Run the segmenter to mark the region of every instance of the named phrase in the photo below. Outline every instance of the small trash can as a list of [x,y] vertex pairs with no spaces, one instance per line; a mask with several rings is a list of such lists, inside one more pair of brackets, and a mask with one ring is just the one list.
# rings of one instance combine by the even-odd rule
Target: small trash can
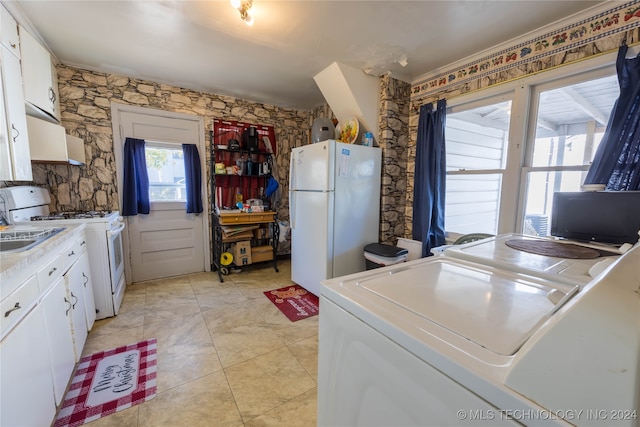
[[377,243],[366,244],[364,248],[364,254],[366,265],[366,269],[369,270],[390,265],[401,263],[407,261],[408,251],[409,250],[390,245]]

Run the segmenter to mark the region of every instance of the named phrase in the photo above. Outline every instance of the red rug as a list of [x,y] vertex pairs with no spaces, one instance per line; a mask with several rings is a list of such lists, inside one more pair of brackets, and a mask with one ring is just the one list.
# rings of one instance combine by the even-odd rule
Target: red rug
[[274,290],[263,292],[267,297],[289,320],[293,322],[319,314],[319,298],[297,284],[294,284],[289,286]]
[[156,338],[94,354],[83,358],[79,361],[74,377],[55,421],[54,427],[69,427],[78,426],[144,402],[156,396],[156,375],[157,357]]

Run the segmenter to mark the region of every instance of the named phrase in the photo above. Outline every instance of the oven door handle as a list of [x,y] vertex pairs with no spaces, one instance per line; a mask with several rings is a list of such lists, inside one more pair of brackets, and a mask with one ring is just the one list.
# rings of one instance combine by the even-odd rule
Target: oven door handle
[[125,228],[125,224],[123,221],[120,226],[114,230],[109,230],[107,233],[108,236],[111,237],[118,235]]

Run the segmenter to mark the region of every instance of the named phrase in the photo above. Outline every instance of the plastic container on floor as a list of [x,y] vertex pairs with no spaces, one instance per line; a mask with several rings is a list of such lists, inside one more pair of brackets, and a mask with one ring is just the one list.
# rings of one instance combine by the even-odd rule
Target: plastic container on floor
[[398,264],[407,260],[408,250],[403,248],[399,248],[395,246],[377,243],[372,243],[364,246],[364,256],[367,270],[373,269],[389,265]]

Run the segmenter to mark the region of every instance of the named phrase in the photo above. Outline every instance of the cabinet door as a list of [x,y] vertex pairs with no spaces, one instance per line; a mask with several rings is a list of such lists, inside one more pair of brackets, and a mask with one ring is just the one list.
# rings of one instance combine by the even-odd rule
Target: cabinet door
[[[3,87],[4,83],[4,72],[0,71],[2,77],[2,81],[0,84],[0,180],[13,180],[13,171],[10,148],[10,141],[8,133],[7,120],[5,104],[5,99]],[[0,52],[0,61],[2,56]]]
[[75,355],[71,324],[72,306],[71,302],[67,297],[64,280],[60,277],[47,294],[43,297],[41,302],[43,306],[46,320],[47,339],[51,360],[53,375],[53,382],[56,405],[60,404],[65,392],[66,387],[75,367]]
[[93,291],[93,287],[91,279],[91,275],[89,259],[87,252],[85,251],[80,257],[76,263],[78,268],[78,279],[81,280],[83,291],[83,298],[84,302],[86,326],[88,331],[90,331],[96,319],[96,309]]
[[0,394],[2,398],[0,402],[0,426],[49,426],[55,417],[56,407],[54,400],[52,375],[45,326],[45,320],[42,306],[37,305],[5,338],[0,344]]
[[20,48],[17,22],[15,20],[5,7],[0,7],[0,42],[17,57],[20,58]]
[[22,72],[24,83],[24,93],[26,101],[44,112],[50,116],[59,120],[59,116],[55,110],[55,104],[58,94],[57,87],[54,87],[52,76],[53,76],[51,55],[41,44],[22,27],[19,27],[20,31],[20,39],[22,63]]
[[19,61],[16,57],[9,53],[5,47],[1,47],[0,54],[2,57],[2,71],[7,119],[8,156],[11,160],[12,168],[12,180],[31,181],[32,175],[31,162],[26,120],[25,103],[24,95],[22,89],[22,80]]
[[82,270],[82,265],[76,262],[64,276],[67,292],[67,297],[72,305],[71,315],[74,347],[76,356],[76,361],[80,359],[86,339],[88,333],[85,309]]

